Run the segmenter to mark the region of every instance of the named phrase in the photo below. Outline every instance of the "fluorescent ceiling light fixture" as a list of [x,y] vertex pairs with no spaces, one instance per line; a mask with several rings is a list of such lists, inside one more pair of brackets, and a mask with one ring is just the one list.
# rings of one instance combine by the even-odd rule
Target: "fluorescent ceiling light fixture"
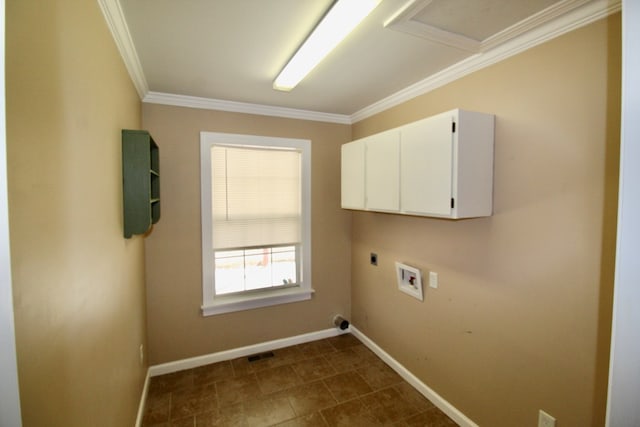
[[290,91],[364,19],[382,0],[338,0],[320,22],[273,82],[273,89],[285,91]]

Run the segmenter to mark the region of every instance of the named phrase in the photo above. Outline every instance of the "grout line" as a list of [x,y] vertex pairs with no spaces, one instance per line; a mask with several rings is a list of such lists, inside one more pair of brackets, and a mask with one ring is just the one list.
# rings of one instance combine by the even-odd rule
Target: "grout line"
[[327,421],[322,413],[322,410],[319,410],[318,413],[320,416],[325,425],[325,426],[329,426],[329,425],[328,421]]

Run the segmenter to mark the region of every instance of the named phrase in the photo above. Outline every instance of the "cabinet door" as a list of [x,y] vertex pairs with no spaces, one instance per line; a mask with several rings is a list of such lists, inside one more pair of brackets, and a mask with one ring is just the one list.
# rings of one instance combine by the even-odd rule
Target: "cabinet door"
[[341,207],[348,209],[364,209],[365,205],[365,140],[360,140],[342,145],[341,150]]
[[366,139],[365,169],[366,169],[365,189],[366,193],[366,208],[370,210],[393,212],[399,211],[399,130],[393,130],[374,135]]
[[453,153],[453,134],[452,129],[453,115],[445,113],[403,127],[401,131],[401,211],[413,214],[430,214],[442,216],[451,215],[452,181]]

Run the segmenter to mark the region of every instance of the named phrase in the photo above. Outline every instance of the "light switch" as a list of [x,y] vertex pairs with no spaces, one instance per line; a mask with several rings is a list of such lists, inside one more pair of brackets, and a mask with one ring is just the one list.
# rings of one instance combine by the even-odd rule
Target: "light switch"
[[429,287],[438,289],[438,273],[436,272],[429,272]]

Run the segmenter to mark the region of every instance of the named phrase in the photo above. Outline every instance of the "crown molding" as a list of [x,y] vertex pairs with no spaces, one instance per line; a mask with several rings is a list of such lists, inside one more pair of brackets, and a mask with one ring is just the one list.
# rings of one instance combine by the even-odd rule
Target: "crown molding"
[[494,64],[564,34],[589,24],[621,10],[621,0],[595,0],[535,27],[533,25],[529,31],[484,52],[475,54],[435,74],[412,85],[360,110],[350,116],[352,123],[360,121],[407,101],[436,89],[476,71]]
[[126,68],[138,93],[141,100],[149,92],[148,85],[126,22],[122,9],[118,0],[98,0],[101,9],[114,40],[124,62]]
[[351,118],[347,115],[320,112],[265,105],[198,97],[156,92],[149,92],[143,97],[143,102],[148,103],[168,105],[193,108],[252,114],[277,117],[344,124],[351,124]]
[[[445,85],[476,71],[494,64],[554,38],[596,21],[621,10],[621,0],[594,0],[584,4],[585,0],[564,0],[481,42],[479,52],[441,71],[376,102],[350,115],[346,115],[214,99],[155,92],[150,92],[122,10],[118,0],[97,0],[135,87],[143,102],[168,105],[306,120],[343,124],[351,124],[367,118]],[[416,14],[419,6],[426,2],[409,2],[406,7],[388,21],[388,23],[403,13],[410,18]]]
[[537,28],[573,10],[583,6],[591,0],[562,0],[523,20],[485,39],[481,43],[481,47],[480,51],[486,51],[494,48],[520,35]]

